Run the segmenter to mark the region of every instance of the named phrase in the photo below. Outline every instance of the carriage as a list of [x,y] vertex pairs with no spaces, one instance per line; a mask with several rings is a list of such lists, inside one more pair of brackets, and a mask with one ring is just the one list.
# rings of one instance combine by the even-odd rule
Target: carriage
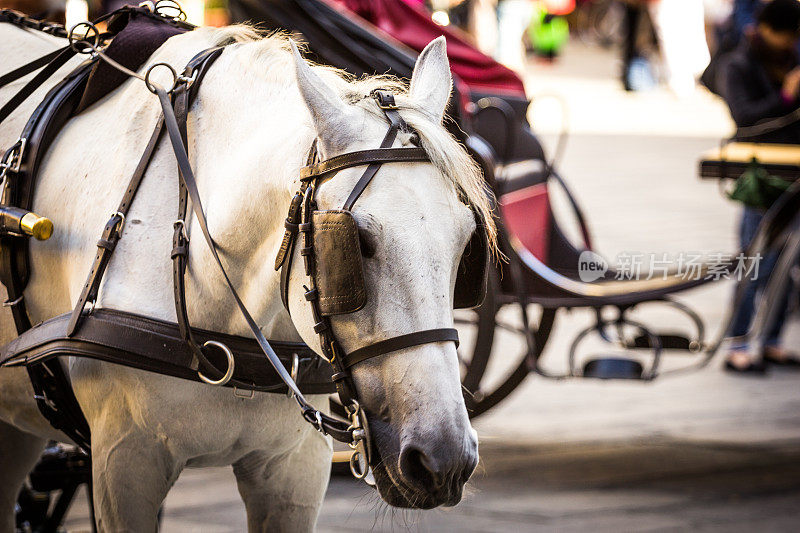
[[[487,296],[480,308],[456,312],[456,322],[465,340],[459,351],[462,363],[462,384],[470,392],[471,416],[478,416],[505,399],[531,372],[547,378],[586,378],[651,380],[661,375],[697,370],[708,364],[721,346],[738,300],[734,302],[718,334],[712,338],[702,317],[673,295],[721,279],[757,255],[780,250],[782,261],[769,282],[772,295],[789,290],[791,264],[796,253],[792,248],[798,187],[790,188],[770,211],[750,249],[741,252],[739,264],[727,260],[694,264],[690,272],[674,268],[660,275],[635,278],[607,264],[592,251],[591,233],[586,215],[540,143],[526,117],[530,102],[517,75],[476,50],[459,30],[436,25],[422,8],[396,1],[320,0],[263,1],[233,0],[230,9],[236,21],[259,21],[273,28],[286,28],[304,35],[321,61],[342,66],[357,74],[388,71],[403,77],[410,76],[407,46],[412,55],[434,37],[445,34],[456,80],[450,113],[459,127],[454,129],[479,162],[496,201],[500,246],[505,259],[494,263],[490,269]],[[773,175],[795,182],[800,177],[799,150],[793,146],[775,146],[724,141],[721,148],[703,155],[699,167],[701,179],[735,180],[754,158]],[[596,317],[589,327],[575,333],[567,355],[567,373],[552,375],[539,365],[560,310],[590,308]],[[686,330],[664,331],[638,320],[634,312],[643,305],[667,307],[685,316]],[[591,335],[624,355],[578,357],[582,343]],[[749,336],[758,343],[775,315],[766,297]],[[519,351],[512,355],[495,350],[495,335],[515,335]],[[570,212],[559,214],[550,205],[555,192],[565,195]],[[663,355],[685,355],[668,372],[661,371],[660,364]],[[737,286],[738,298],[753,280],[744,275]],[[486,376],[491,362],[507,372]],[[562,220],[573,220],[572,233],[561,225]],[[597,265],[597,272],[581,271]]]
[[[557,170],[552,167],[525,117],[529,103],[518,76],[475,50],[459,32],[434,25],[424,11],[410,5],[393,1],[363,2],[344,0],[299,0],[261,1],[237,0],[229,3],[234,18],[240,21],[257,21],[270,28],[294,31],[307,41],[316,60],[342,68],[356,75],[388,72],[408,79],[417,54],[428,41],[443,34],[447,37],[452,68],[457,78],[448,113],[450,130],[460,139],[480,166],[496,200],[500,249],[506,260],[494,262],[489,270],[487,295],[480,307],[456,312],[456,322],[464,341],[459,350],[462,366],[462,380],[471,416],[479,416],[508,396],[532,372],[553,378],[538,365],[560,309],[591,308],[597,317],[592,326],[576,334],[570,351],[568,376],[610,379],[653,379],[659,375],[659,360],[666,349],[696,354],[696,367],[708,363],[720,343],[708,341],[702,319],[688,307],[672,299],[672,294],[699,286],[714,278],[703,274],[719,265],[703,265],[701,275],[689,280],[677,272],[650,281],[624,280],[612,269],[604,268],[593,280],[585,280],[580,271],[582,264],[592,260],[591,237],[586,218]],[[57,525],[76,487],[87,480],[88,461],[80,454],[66,454],[60,449],[52,450],[31,477],[35,487],[43,492],[59,487],[65,490],[49,523]],[[628,316],[636,307],[647,302],[668,305],[687,315],[695,329],[689,332],[658,332]],[[763,250],[774,247],[795,224],[799,194],[792,192],[777,206],[755,247]],[[637,357],[592,358],[578,368],[577,352],[582,340],[592,333],[629,351],[646,351],[652,355],[648,366]],[[511,371],[499,379],[486,380],[498,330],[518,335],[524,348],[516,355],[502,355]],[[582,242],[574,243],[567,237],[549,203],[553,188],[563,188],[578,223]],[[780,270],[785,281],[800,244],[793,241]],[[769,313],[763,312],[753,331],[755,336],[766,329]],[[21,516],[28,518],[36,503],[22,501]],[[519,318],[508,324],[504,317],[517,312]]]
[[[495,262],[490,270],[486,301],[477,309],[456,312],[456,321],[465,341],[460,348],[463,386],[470,391],[471,416],[478,416],[505,399],[532,372],[548,377],[592,377],[608,379],[652,379],[658,376],[661,354],[666,350],[692,354],[696,360],[686,367],[694,368],[707,364],[719,344],[708,341],[705,323],[697,313],[671,296],[715,279],[708,272],[728,267],[724,265],[700,265],[694,277],[677,271],[647,280],[630,279],[606,265],[594,279],[583,281],[580,265],[602,259],[592,253],[591,233],[585,216],[568,185],[551,163],[527,119],[529,101],[518,75],[474,49],[460,30],[437,26],[423,8],[396,1],[318,0],[263,1],[235,0],[229,6],[235,21],[257,21],[271,28],[284,28],[301,34],[321,62],[342,66],[357,75],[384,71],[409,78],[413,54],[432,38],[445,34],[456,83],[449,113],[454,119],[453,130],[480,163],[496,201],[501,250],[507,260]],[[551,376],[539,365],[560,309],[587,308],[594,310],[596,319],[590,327],[577,333],[568,354],[569,370],[564,376]],[[656,331],[630,317],[636,307],[647,302],[669,306],[689,318],[689,331]],[[581,341],[595,332],[602,339],[631,353],[631,357],[599,357],[581,361],[578,355]],[[566,218],[575,219],[580,240],[572,242],[549,202],[556,188],[565,194],[572,211]],[[521,348],[517,354],[493,353],[496,335],[515,335]],[[500,357],[505,374],[487,377],[487,368]],[[643,362],[642,352],[650,356],[649,362]]]

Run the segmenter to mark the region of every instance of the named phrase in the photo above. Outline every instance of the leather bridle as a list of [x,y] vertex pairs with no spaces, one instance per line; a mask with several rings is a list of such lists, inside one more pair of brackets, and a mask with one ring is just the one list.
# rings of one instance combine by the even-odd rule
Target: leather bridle
[[[195,360],[192,367],[204,382],[215,385],[233,384],[252,389],[252,384],[233,378],[234,355],[223,342],[211,341],[200,344],[196,339],[188,318],[185,289],[185,279],[189,250],[189,238],[186,217],[190,207],[196,218],[206,244],[252,334],[273,368],[299,406],[303,417],[319,431],[351,446],[355,451],[351,459],[351,468],[355,477],[366,477],[373,458],[366,414],[360,406],[350,369],[361,362],[393,352],[425,344],[441,342],[458,342],[457,330],[450,328],[430,329],[388,338],[347,353],[341,347],[333,331],[330,315],[321,309],[315,264],[326,260],[314,247],[314,214],[319,212],[315,196],[322,182],[332,178],[342,169],[367,165],[344,204],[343,212],[349,213],[384,163],[403,162],[431,162],[422,147],[392,148],[400,130],[412,134],[412,139],[419,139],[399,115],[392,93],[376,90],[371,94],[389,122],[389,128],[379,148],[343,154],[318,162],[317,141],[313,143],[306,166],[299,172],[301,185],[291,201],[285,225],[286,230],[275,264],[276,270],[281,269],[281,296],[288,311],[288,288],[295,246],[302,236],[301,253],[308,282],[304,295],[310,306],[323,357],[334,366],[333,382],[350,421],[346,422],[322,413],[308,402],[296,383],[296,378],[285,367],[240,298],[221,261],[208,227],[198,188],[187,154],[187,117],[189,108],[208,69],[223,52],[225,47],[214,47],[197,54],[179,76],[168,64],[151,65],[144,77],[129,70],[109,58],[94,44],[85,39],[74,39],[70,32],[70,45],[58,54],[91,53],[127,75],[140,78],[157,97],[162,111],[120,203],[105,225],[89,275],[67,325],[67,338],[76,335],[98,296],[103,276],[118,242],[123,234],[126,217],[160,140],[166,132],[177,163],[179,178],[179,200],[172,245],[174,299],[180,335],[190,348]],[[157,67],[166,67],[173,73],[173,85],[169,91],[150,80],[150,72]],[[222,351],[227,358],[229,368],[223,373],[207,358],[206,351],[211,348]],[[52,62],[54,55],[50,54],[38,63]],[[100,34],[93,25],[85,22],[100,38]]]
[[[316,141],[310,151],[309,164],[300,171],[301,186],[291,202],[285,226],[285,235],[275,266],[281,269],[283,295],[285,303],[294,247],[299,235],[303,237],[302,255],[306,274],[309,278],[305,296],[310,305],[323,356],[337,370],[332,377],[350,423],[323,414],[307,401],[246,308],[226,272],[208,228],[205,213],[187,153],[186,121],[189,107],[207,70],[224,50],[223,46],[202,51],[190,61],[180,76],[175,76],[173,88],[168,91],[147,79],[148,88],[159,97],[162,113],[117,211],[110,218],[98,243],[98,251],[88,280],[73,313],[68,333],[77,331],[87,303],[94,301],[111,254],[122,234],[125,217],[160,138],[165,129],[176,159],[179,173],[179,196],[178,215],[174,225],[173,252],[174,299],[180,332],[196,356],[200,376],[208,383],[219,385],[231,382],[232,355],[223,343],[200,345],[194,340],[188,318],[184,281],[189,250],[186,216],[190,205],[209,249],[248,327],[273,367],[300,407],[303,417],[319,431],[354,448],[351,467],[355,476],[361,478],[366,476],[373,457],[367,417],[360,405],[350,369],[363,361],[404,349],[435,342],[458,342],[458,332],[452,328],[429,329],[386,339],[358,349],[348,354],[344,352],[333,331],[330,318],[320,312],[313,261],[325,261],[314,254],[312,216],[317,207],[315,196],[320,184],[345,168],[368,165],[343,205],[349,211],[373,179],[383,164],[391,162],[431,162],[422,147],[392,148],[399,131],[411,131],[398,113],[392,94],[384,91],[374,91],[372,95],[388,119],[390,126],[379,148],[348,153],[315,163],[317,155]],[[226,353],[230,365],[223,373],[209,361],[204,352],[212,346]],[[207,378],[205,374],[221,376],[216,379]]]
[[[392,148],[399,131],[413,133],[399,114],[393,95],[387,91],[375,90],[372,94],[390,124],[379,148],[347,153],[314,163],[318,156],[317,141],[312,146],[308,160],[309,164],[300,171],[301,186],[292,199],[285,223],[285,235],[274,267],[281,270],[281,292],[285,308],[289,310],[288,298],[289,280],[295,245],[301,233],[303,240],[302,256],[304,263],[304,270],[309,282],[305,287],[304,297],[311,307],[314,325],[324,357],[333,365],[336,371],[332,378],[336,385],[339,398],[351,419],[361,418],[361,427],[367,429],[366,419],[358,403],[358,395],[350,371],[353,366],[367,360],[393,352],[425,344],[441,342],[459,342],[457,329],[449,328],[428,329],[386,339],[346,353],[334,334],[330,318],[320,310],[317,283],[314,273],[314,262],[326,260],[316,256],[312,235],[314,230],[312,215],[318,208],[315,198],[319,187],[323,181],[333,178],[342,169],[367,165],[343,205],[343,210],[349,212],[385,162],[431,162],[425,150],[418,146],[411,148]],[[358,449],[358,453],[366,453],[367,462],[371,457],[368,437],[364,450]],[[363,472],[353,471],[356,476]]]

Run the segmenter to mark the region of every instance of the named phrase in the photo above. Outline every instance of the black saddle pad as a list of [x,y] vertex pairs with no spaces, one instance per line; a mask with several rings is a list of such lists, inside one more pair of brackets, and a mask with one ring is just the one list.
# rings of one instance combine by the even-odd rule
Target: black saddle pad
[[[109,21],[108,30],[113,33],[118,32],[105,51],[107,55],[129,69],[136,72],[158,48],[170,37],[183,33],[188,30],[155,18],[148,10],[138,8],[123,11]],[[99,100],[121,85],[129,76],[101,60],[93,68],[77,112],[79,113]]]

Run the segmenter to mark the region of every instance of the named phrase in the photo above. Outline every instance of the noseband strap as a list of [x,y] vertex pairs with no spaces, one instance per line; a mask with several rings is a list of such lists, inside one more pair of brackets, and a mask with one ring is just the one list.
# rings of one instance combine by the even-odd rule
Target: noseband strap
[[437,342],[454,342],[457,348],[459,345],[458,330],[451,328],[442,328],[420,331],[395,337],[384,340],[353,351],[343,357],[342,365],[348,369],[356,364],[371,358],[408,348],[425,344]]

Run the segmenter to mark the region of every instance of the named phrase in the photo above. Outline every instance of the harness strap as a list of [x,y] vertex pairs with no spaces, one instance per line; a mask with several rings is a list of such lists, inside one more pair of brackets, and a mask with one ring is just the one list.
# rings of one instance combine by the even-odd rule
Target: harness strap
[[59,358],[54,358],[37,365],[25,366],[34,392],[34,398],[41,413],[54,428],[63,432],[85,451],[89,453],[91,441],[91,433],[90,428],[77,400],[63,362]]
[[166,128],[177,163],[180,181],[191,202],[191,207],[210,252],[250,330],[273,368],[290,390],[301,409],[304,418],[320,430],[343,442],[353,442],[353,436],[349,424],[325,415],[309,404],[287,370],[285,368],[245,306],[229,277],[219,256],[214,242],[209,230],[201,199],[185,147],[183,136],[168,95],[163,88],[154,87],[162,107]]
[[23,28],[31,29],[39,31],[63,38],[67,38],[67,32],[62,25],[44,20],[30,17],[21,12],[8,8],[0,8],[0,22],[7,22]]
[[459,339],[457,330],[452,328],[442,328],[421,331],[390,338],[353,351],[342,357],[342,363],[343,367],[348,369],[356,364],[366,360],[372,358],[392,352],[412,347],[435,342],[454,342],[458,348],[459,343]]
[[77,53],[70,47],[65,47],[58,51],[59,53],[35,76],[0,109],[0,122],[2,122],[20,105],[29,97],[48,79],[65,64],[69,60]]
[[[390,122],[390,127],[383,140],[380,147],[381,150],[387,150],[378,155],[387,154],[389,152],[394,154],[394,161],[401,161],[412,160],[427,161],[428,157],[424,150],[420,148],[402,149],[404,148],[391,149],[401,125],[399,114],[396,111],[390,114],[387,111],[386,115]],[[377,160],[373,159],[360,178],[349,195],[344,204],[343,209],[349,211],[375,176],[378,171],[381,167],[384,161],[379,157]],[[358,153],[354,159],[358,159]]]
[[43,67],[53,61],[55,58],[70,47],[66,46],[49,53],[23,65],[12,71],[0,76],[0,87],[5,86]]
[[428,156],[424,149],[419,147],[409,148],[390,148],[386,145],[380,148],[358,151],[343,154],[304,168],[300,170],[300,180],[307,180],[316,179],[322,176],[331,177],[326,175],[343,169],[366,164],[379,164],[393,162],[425,162],[430,161]]
[[88,302],[94,303],[98,295],[100,284],[115,247],[121,236],[125,219],[149,165],[163,131],[164,122],[163,117],[159,117],[157,123],[130,181],[116,212],[111,217],[107,223],[100,239],[97,244],[98,248],[89,275],[76,305],[73,310],[67,330],[67,336],[72,336],[78,328],[86,306]]
[[[69,355],[91,358],[189,380],[200,381],[196,370],[190,367],[194,355],[181,335],[177,324],[114,309],[100,308],[85,317],[78,332],[72,337],[66,337],[66,328],[70,319],[69,313],[57,316],[35,326],[0,349],[0,366],[27,366],[54,361],[60,356]],[[199,340],[225,343],[237,357],[236,376],[242,381],[248,381],[248,387],[232,383],[225,384],[238,390],[285,393],[287,389],[285,384],[263,360],[264,356],[258,344],[252,338],[196,329],[192,332]],[[307,346],[301,342],[277,342],[270,342],[286,368],[294,367],[301,390],[307,393],[329,393],[335,390],[330,380],[331,370],[327,365],[321,365],[319,357]]]
[[[189,244],[187,223],[188,192],[183,182],[179,180],[179,197],[178,214],[174,226],[172,258],[173,262],[173,293],[177,320],[182,337],[194,354],[193,366],[195,370],[202,367],[203,371],[212,375],[224,376],[226,372],[218,370],[207,358],[201,346],[194,338],[188,316],[185,293],[185,274],[188,263]],[[174,96],[172,107],[175,113],[183,149],[188,152],[188,136],[186,124],[189,106],[196,95],[196,91],[211,64],[222,54],[222,48],[216,48],[199,53],[188,63],[184,73],[185,78],[195,77],[192,86]]]

